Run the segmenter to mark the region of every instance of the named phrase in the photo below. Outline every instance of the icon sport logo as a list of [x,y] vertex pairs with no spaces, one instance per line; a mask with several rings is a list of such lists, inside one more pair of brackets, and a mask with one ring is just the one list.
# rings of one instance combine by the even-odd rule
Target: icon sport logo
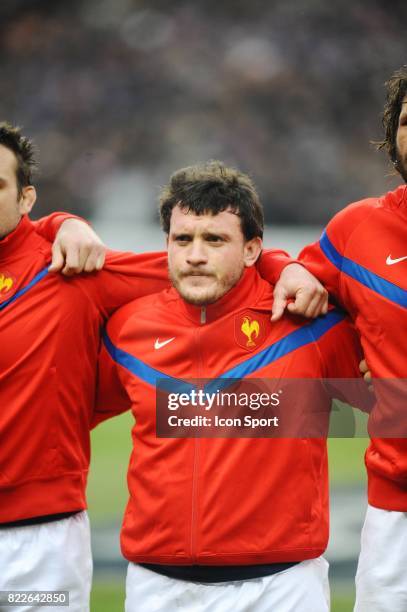
[[389,255],[386,260],[386,265],[390,266],[401,262],[405,260],[407,260],[407,256],[404,256],[399,258],[393,259],[391,255]]

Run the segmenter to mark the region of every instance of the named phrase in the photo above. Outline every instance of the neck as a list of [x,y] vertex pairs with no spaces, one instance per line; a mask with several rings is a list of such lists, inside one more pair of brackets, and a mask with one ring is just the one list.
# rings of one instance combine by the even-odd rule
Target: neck
[[16,256],[21,250],[27,248],[27,240],[32,241],[34,237],[40,241],[40,237],[34,232],[34,227],[27,216],[23,215],[19,222],[14,229],[15,230],[9,232],[0,239],[0,260],[4,261],[5,259]]
[[4,240],[6,238],[16,230],[20,223],[22,218],[22,216],[20,216],[16,223],[15,223],[13,227],[10,228],[10,227],[5,230],[5,231],[0,229],[0,240]]

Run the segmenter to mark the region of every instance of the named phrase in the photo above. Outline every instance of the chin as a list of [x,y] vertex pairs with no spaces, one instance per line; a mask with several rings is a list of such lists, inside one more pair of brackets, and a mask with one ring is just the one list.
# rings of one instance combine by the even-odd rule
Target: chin
[[217,289],[214,287],[200,286],[195,284],[187,283],[181,283],[177,288],[182,298],[189,303],[196,305],[203,305],[212,301],[216,300]]
[[193,305],[200,306],[204,306],[214,302],[218,299],[215,295],[201,292],[187,291],[185,292],[180,292],[182,298],[187,302]]

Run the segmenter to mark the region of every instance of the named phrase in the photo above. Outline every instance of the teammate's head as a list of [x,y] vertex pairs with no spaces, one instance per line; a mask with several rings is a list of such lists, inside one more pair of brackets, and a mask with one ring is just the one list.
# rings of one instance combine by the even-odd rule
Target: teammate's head
[[188,167],[175,172],[161,194],[160,203],[160,214],[163,228],[167,235],[169,273],[174,286],[186,301],[198,305],[210,304],[216,301],[237,283],[246,267],[253,266],[261,252],[263,229],[263,211],[256,189],[248,176],[217,161],[212,161],[205,164]]
[[34,152],[32,143],[22,135],[19,129],[6,123],[0,123],[0,239],[15,229],[23,215],[30,212],[36,200],[36,194],[35,189],[32,185],[32,173],[35,166]]
[[16,178],[18,191],[18,195],[21,196],[23,188],[32,185],[33,174],[37,166],[35,155],[35,149],[32,141],[22,135],[20,129],[3,121],[0,125],[0,144],[13,152],[16,160]]
[[387,91],[387,97],[383,114],[383,124],[385,137],[378,147],[385,149],[396,169],[401,175],[406,182],[407,180],[407,143],[404,135],[407,130],[407,65],[396,71],[386,83]]

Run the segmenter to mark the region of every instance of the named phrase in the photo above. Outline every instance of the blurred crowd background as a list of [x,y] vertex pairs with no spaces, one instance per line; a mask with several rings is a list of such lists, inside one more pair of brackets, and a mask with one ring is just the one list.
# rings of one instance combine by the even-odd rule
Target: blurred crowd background
[[37,215],[61,208],[88,215],[146,223],[156,218],[155,212],[158,189],[176,168],[212,158],[221,159],[252,174],[265,204],[267,221],[272,224],[324,224],[336,210],[353,200],[383,192],[396,184],[384,154],[375,152],[371,141],[380,140],[385,79],[406,61],[405,29],[407,10],[404,0],[334,0],[106,0],[1,0],[0,7],[1,92],[0,118],[21,125],[38,146],[41,171],[37,181],[40,197]]
[[[0,119],[20,125],[38,145],[40,166],[36,217],[54,210],[68,210],[90,217],[108,244],[117,248],[160,249],[162,238],[157,229],[156,206],[158,191],[176,168],[213,158],[220,159],[251,174],[259,189],[270,225],[268,246],[283,246],[295,254],[301,246],[316,238],[320,227],[346,203],[391,189],[398,183],[383,153],[377,153],[372,142],[382,139],[381,116],[385,96],[384,81],[407,60],[406,43],[407,4],[403,0],[53,0],[0,0]],[[118,549],[118,530],[126,496],[125,475],[130,443],[128,416],[95,430],[89,496],[93,528],[93,546],[97,576],[94,593],[100,597],[91,610],[114,612],[122,609],[124,564]],[[337,440],[330,443],[333,535],[329,552],[333,583],[344,582],[344,603],[334,599],[334,612],[352,610],[351,587],[365,502],[363,456],[366,440]],[[111,589],[111,601],[99,573],[118,568]]]

